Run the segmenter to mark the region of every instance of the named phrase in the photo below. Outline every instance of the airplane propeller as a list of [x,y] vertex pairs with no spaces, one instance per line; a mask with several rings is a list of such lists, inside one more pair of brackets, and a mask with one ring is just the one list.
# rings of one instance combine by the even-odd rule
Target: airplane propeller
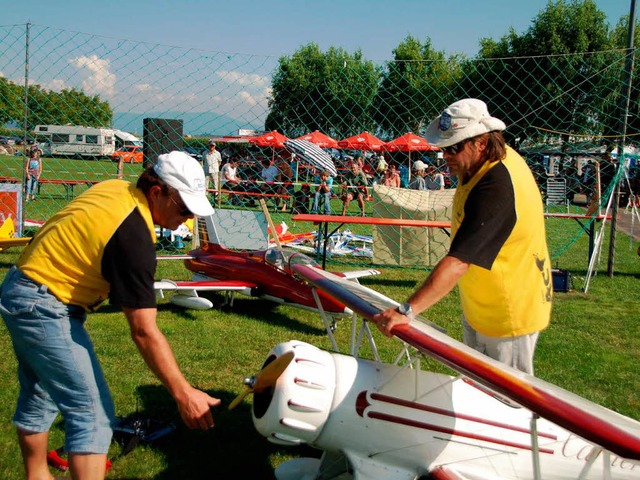
[[251,393],[259,393],[270,387],[274,386],[277,380],[287,367],[294,357],[294,352],[290,351],[281,355],[263,368],[255,375],[251,377],[246,377],[242,383],[248,388],[234,399],[229,406],[229,410],[235,408],[245,397]]

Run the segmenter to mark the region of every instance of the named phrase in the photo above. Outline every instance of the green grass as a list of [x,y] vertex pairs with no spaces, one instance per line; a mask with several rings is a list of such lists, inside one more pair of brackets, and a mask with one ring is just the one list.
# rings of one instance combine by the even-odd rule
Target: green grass
[[[237,297],[233,310],[186,311],[163,302],[159,306],[159,325],[167,337],[186,376],[194,384],[222,400],[225,405],[215,412],[216,428],[208,432],[190,431],[181,424],[173,401],[144,364],[130,338],[125,317],[108,306],[89,316],[87,324],[114,397],[117,415],[126,416],[137,411],[176,423],[177,429],[174,435],[162,443],[139,446],[126,456],[121,456],[122,447],[114,442],[110,455],[114,466],[107,478],[142,479],[274,478],[273,469],[288,458],[320,454],[309,447],[290,448],[273,445],[256,432],[251,422],[250,397],[232,412],[225,407],[243,389],[242,378],[258,371],[272,346],[295,338],[330,350],[330,344],[318,316],[292,307],[276,306],[263,300]],[[553,262],[571,272],[575,290],[555,296],[551,325],[540,337],[535,362],[537,376],[633,418],[640,419],[640,377],[637,372],[640,360],[640,310],[637,299],[640,288],[640,259],[636,254],[638,243],[619,233],[616,251],[615,275],[611,279],[605,274],[609,234],[605,235],[602,258],[588,294],[582,293],[587,267],[587,240],[574,221],[549,219],[547,223],[550,251],[559,253]],[[0,478],[10,480],[24,478],[20,454],[10,420],[17,395],[16,364],[5,326],[0,324],[0,348],[3,353],[0,369]],[[382,268],[383,275],[363,279],[364,284],[396,300],[403,300],[426,278],[426,269]],[[444,327],[453,338],[461,339],[460,308],[457,292],[453,292],[426,313],[426,317]],[[160,262],[158,277],[188,278],[188,274],[178,262]],[[374,333],[384,360],[390,361],[398,351],[398,343]],[[0,279],[16,260],[19,250],[0,251]],[[60,422],[51,431],[50,447],[55,449],[63,444],[64,435]],[[336,333],[340,345],[347,345],[349,330],[347,323],[341,323]],[[286,221],[297,231],[309,229],[309,225],[292,225],[287,215],[273,214],[274,222]],[[432,360],[422,364],[442,372],[448,371]],[[216,303],[222,303],[222,295],[212,294],[210,298]],[[344,264],[333,263],[327,267],[345,268]],[[63,202],[53,197],[42,202]]]

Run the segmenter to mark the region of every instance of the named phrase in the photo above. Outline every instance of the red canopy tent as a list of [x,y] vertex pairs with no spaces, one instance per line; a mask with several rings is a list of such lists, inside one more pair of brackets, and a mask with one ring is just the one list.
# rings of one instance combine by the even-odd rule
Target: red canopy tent
[[249,138],[249,142],[253,145],[261,147],[284,148],[284,142],[289,138],[275,130],[270,132],[257,136]]
[[439,150],[438,148],[430,144],[422,137],[410,132],[409,132],[386,143],[383,147],[384,150],[391,152],[398,152],[396,151],[408,152],[408,159],[409,179],[411,179],[411,151],[432,151]]
[[376,137],[368,132],[365,131],[357,135],[338,141],[338,148],[356,150],[363,150],[380,151],[385,143],[385,142]]
[[272,161],[274,160],[276,148],[284,148],[284,142],[289,139],[289,138],[275,130],[270,132],[257,136],[249,138],[249,142],[253,145],[260,147],[271,147],[272,151]]
[[296,140],[305,140],[316,145],[321,148],[338,148],[338,141],[321,132],[317,130],[315,131],[296,138]]
[[410,152],[413,151],[431,151],[438,150],[438,148],[430,144],[422,137],[410,132],[409,132],[401,136],[384,144],[383,148],[387,151],[391,152],[398,151]]

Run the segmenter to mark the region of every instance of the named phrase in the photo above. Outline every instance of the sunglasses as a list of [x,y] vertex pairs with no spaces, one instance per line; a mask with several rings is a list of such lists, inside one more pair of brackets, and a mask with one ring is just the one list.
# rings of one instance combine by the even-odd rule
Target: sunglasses
[[186,206],[181,200],[180,205],[173,197],[170,193],[169,197],[174,204],[178,207],[179,211],[179,215],[185,217],[192,216],[193,214]]
[[453,155],[457,154],[469,140],[467,139],[450,146],[446,147],[439,147],[443,154],[444,153],[448,154]]

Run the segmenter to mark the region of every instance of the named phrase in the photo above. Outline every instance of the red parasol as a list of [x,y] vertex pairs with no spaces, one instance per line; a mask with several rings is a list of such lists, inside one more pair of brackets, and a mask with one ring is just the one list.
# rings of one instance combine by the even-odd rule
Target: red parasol
[[314,144],[321,148],[338,148],[338,141],[321,132],[317,130],[315,131],[296,138],[296,140],[304,140]]
[[409,179],[411,179],[411,151],[430,151],[439,150],[438,148],[430,144],[422,137],[410,132],[407,133],[386,143],[383,147],[384,150],[391,152],[398,152],[396,151],[408,152],[408,159]]
[[431,151],[438,150],[438,148],[430,144],[422,137],[409,132],[401,136],[384,144],[383,149],[390,152],[399,151],[407,152],[416,151]]
[[368,132],[365,131],[359,134],[339,141],[338,144],[338,148],[356,150],[365,150],[380,151],[385,143],[381,140]]
[[249,138],[249,142],[254,145],[261,147],[284,148],[284,141],[288,140],[288,138],[275,130],[270,132],[254,137]]

